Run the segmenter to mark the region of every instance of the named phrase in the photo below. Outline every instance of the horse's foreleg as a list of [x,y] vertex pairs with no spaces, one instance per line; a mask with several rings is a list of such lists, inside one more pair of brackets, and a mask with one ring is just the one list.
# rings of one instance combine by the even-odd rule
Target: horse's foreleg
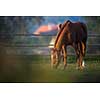
[[53,56],[52,51],[50,56],[51,58],[51,66],[53,69],[53,64],[54,60],[53,62]]
[[55,68],[57,68],[60,62],[61,57],[60,59],[60,53],[57,53],[56,58],[56,64]]
[[63,55],[64,59],[63,57],[64,61],[64,70],[66,68],[67,64],[67,50],[65,45],[62,46],[63,51]]

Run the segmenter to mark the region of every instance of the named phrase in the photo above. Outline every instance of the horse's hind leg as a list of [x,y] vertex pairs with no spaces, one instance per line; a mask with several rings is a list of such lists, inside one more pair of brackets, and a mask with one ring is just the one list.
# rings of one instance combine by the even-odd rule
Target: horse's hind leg
[[66,68],[67,64],[67,50],[65,45],[62,46],[63,53],[63,57],[64,65],[64,70]]
[[77,65],[76,69],[79,69],[79,56],[80,50],[79,52],[78,44],[75,44],[74,47],[76,55],[76,62],[77,64],[76,67]]
[[81,43],[78,43],[75,47],[76,54],[77,58],[77,65],[78,63],[77,67],[78,65],[77,69],[83,69],[82,64],[83,57],[82,54],[81,47]]
[[[83,41],[82,43],[82,55],[84,58],[86,50],[86,42],[84,43]],[[85,67],[84,62],[83,60],[82,63],[82,67]]]
[[82,55],[85,56],[86,48],[86,43],[82,42],[81,41],[82,48],[81,46],[82,50]]
[[80,69],[83,69],[84,67],[84,63],[83,58],[85,55],[85,50],[86,50],[85,46],[83,42],[81,42],[80,45],[80,50],[79,59],[79,63]]
[[85,67],[82,66],[83,58],[82,53],[80,51],[79,60],[79,66],[81,70]]

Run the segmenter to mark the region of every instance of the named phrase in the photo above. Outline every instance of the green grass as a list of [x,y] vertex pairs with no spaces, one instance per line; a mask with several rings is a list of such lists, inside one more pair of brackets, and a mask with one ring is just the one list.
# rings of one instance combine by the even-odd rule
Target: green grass
[[73,56],[68,56],[68,65],[66,69],[64,70],[62,70],[63,66],[63,63],[60,64],[58,68],[59,69],[55,69],[51,68],[50,63],[50,57],[48,56],[15,56],[11,55],[9,56],[2,56],[2,58],[0,60],[0,82],[26,82],[24,83],[31,82],[39,82],[37,83],[44,82],[42,83],[47,82],[53,83],[60,82],[58,83],[75,82],[73,83],[82,82],[100,82],[100,56],[88,57],[85,58],[85,61],[86,67],[83,71],[77,70],[76,69],[76,64],[75,57]]

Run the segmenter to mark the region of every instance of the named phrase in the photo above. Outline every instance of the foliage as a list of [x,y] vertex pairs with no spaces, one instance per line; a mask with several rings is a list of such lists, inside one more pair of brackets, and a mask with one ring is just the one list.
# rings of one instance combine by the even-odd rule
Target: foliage
[[9,16],[11,17],[7,16],[3,16],[1,17],[0,18],[0,32],[14,33],[19,32],[23,32],[21,33],[26,32],[27,32],[27,23],[28,25],[31,21],[33,25],[38,24],[40,24],[43,19],[43,17],[39,16]]
[[100,33],[100,17],[98,16],[87,16],[83,17],[85,18],[87,23],[88,29],[89,31],[94,32],[98,34]]
[[11,40],[15,37],[12,36],[17,33],[20,34],[28,33],[30,25],[31,23],[34,27],[34,25],[39,24],[37,25],[41,24],[42,20],[43,22],[43,17],[41,16],[1,16],[0,19],[0,41],[5,41],[3,42],[10,40]]

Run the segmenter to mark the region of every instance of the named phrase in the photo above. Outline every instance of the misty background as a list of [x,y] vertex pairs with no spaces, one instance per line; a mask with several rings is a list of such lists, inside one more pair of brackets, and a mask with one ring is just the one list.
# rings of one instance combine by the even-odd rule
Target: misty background
[[[83,81],[81,82],[89,81],[93,82],[95,81],[99,81],[100,77],[99,73],[100,49],[100,17],[94,16],[0,16],[0,82],[76,82]],[[73,22],[79,21],[83,22],[87,25],[88,33],[87,49],[86,58],[85,58],[87,62],[86,63],[88,67],[88,72],[86,71],[81,73],[74,70],[75,66],[75,56],[71,57],[72,56],[68,56],[68,62],[70,67],[66,71],[52,70],[51,71],[50,64],[50,47],[49,49],[50,42],[54,36],[56,36],[58,30],[57,28],[58,24],[63,23],[67,20],[69,20]],[[73,48],[69,47],[68,48],[68,55],[75,55]],[[91,57],[95,56],[93,59]]]
[[[34,36],[38,29],[42,26],[48,26],[48,25],[52,26],[56,26],[61,23],[62,23],[67,20],[69,20],[73,22],[79,21],[84,22],[87,26],[88,30],[88,34],[93,36],[90,37],[92,38],[88,38],[88,42],[86,43],[90,44],[87,51],[88,53],[99,54],[100,54],[100,46],[99,44],[100,40],[99,36],[100,38],[100,17],[92,16],[57,16],[1,16],[0,19],[0,39],[1,53],[8,54],[34,54],[32,53],[41,54],[49,54],[49,52],[50,52],[48,48],[38,48],[43,46],[47,47],[50,43],[50,42],[53,37],[52,35],[56,36],[58,30],[44,31],[46,32],[39,31],[38,35],[47,35],[45,36]],[[75,52],[71,49],[69,49],[69,53],[70,51],[74,53]],[[15,46],[16,46],[16,48],[12,48]],[[3,47],[8,47],[4,49]],[[94,45],[91,45],[92,44]],[[18,47],[20,48],[17,48]]]

